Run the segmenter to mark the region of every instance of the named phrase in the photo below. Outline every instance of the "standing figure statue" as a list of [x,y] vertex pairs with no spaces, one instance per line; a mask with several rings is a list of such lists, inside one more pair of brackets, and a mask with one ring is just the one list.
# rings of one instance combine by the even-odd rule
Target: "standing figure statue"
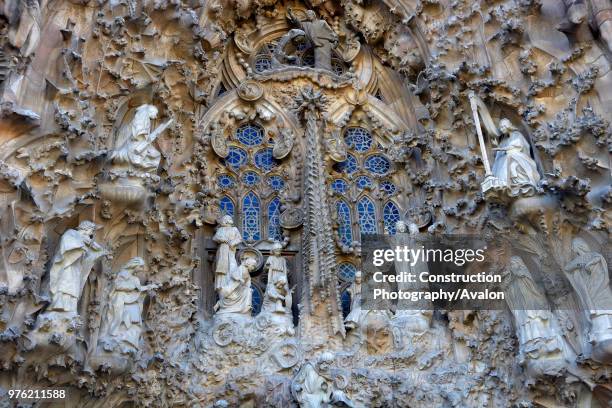
[[240,232],[234,225],[232,217],[228,215],[224,215],[220,221],[220,225],[212,239],[219,245],[216,255],[215,276],[215,290],[219,290],[227,283],[230,272],[238,268],[236,257],[236,250],[242,239]]
[[47,309],[49,311],[65,312],[72,315],[77,315],[77,304],[94,263],[97,259],[105,254],[103,248],[94,241],[95,232],[98,226],[91,221],[82,221],[76,230],[72,229],[67,230],[62,236],[54,257],[50,272],[50,284],[51,303]]
[[217,314],[237,314],[250,316],[252,307],[252,294],[250,273],[255,270],[258,261],[252,257],[245,257],[240,265],[229,272],[224,283],[218,290],[219,299],[214,308]]
[[609,272],[606,260],[601,254],[591,250],[586,241],[581,238],[575,238],[572,243],[572,252],[574,257],[564,269],[567,277],[578,296],[581,304],[591,324],[589,340],[593,346],[593,357],[600,362],[612,362],[612,290],[610,286]]
[[121,347],[122,354],[132,354],[138,352],[142,329],[142,314],[145,291],[159,288],[158,284],[141,285],[140,280],[135,274],[144,270],[145,262],[141,257],[135,257],[126,263],[115,277],[110,295],[106,316],[100,340],[107,351],[114,351],[116,346]]
[[[428,330],[433,313],[433,306],[430,301],[423,299],[416,302],[408,300],[400,299],[397,304],[396,314],[393,320],[395,325],[404,330],[415,333],[421,333]],[[400,247],[407,246],[410,248],[418,248],[416,239],[419,233],[418,225],[411,223],[408,226],[401,220],[396,223],[395,247]],[[423,272],[428,272],[428,267],[427,263],[415,258],[414,262],[408,261],[396,260],[395,265],[396,275],[400,276],[410,273],[416,276]],[[428,284],[418,281],[414,283],[402,282],[397,282],[398,290],[407,292],[416,291],[428,291]]]
[[338,43],[338,36],[327,23],[324,19],[317,19],[315,12],[312,10],[306,10],[306,19],[301,21],[293,15],[292,11],[290,7],[287,14],[290,21],[301,28],[314,47],[315,68],[332,71],[331,61],[332,49],[336,47]]
[[529,270],[521,258],[517,256],[512,256],[503,279],[506,285],[505,290],[505,296],[507,304],[514,317],[519,345],[520,363],[526,366],[529,373],[536,376],[545,374],[550,375],[558,374],[564,365],[562,341],[559,335],[560,331],[556,324],[555,318],[551,311],[546,297],[534,281]]
[[110,156],[113,164],[128,164],[128,169],[146,174],[153,174],[157,171],[161,158],[161,154],[153,144],[156,139],[163,131],[169,127],[173,120],[171,119],[162,124],[153,131],[151,121],[157,117],[158,111],[155,106],[147,104],[143,104],[136,109],[135,115],[132,121],[119,135],[116,142],[115,149]]
[[272,253],[268,258],[265,265],[268,275],[268,279],[262,307],[262,312],[277,313],[286,315],[291,313],[292,299],[291,291],[289,287],[287,273],[288,269],[286,259],[281,256],[282,244],[276,241],[272,247]]
[[499,122],[499,129],[502,135],[507,135],[507,138],[503,139],[498,148],[494,148],[497,152],[492,170],[494,176],[498,179],[505,183],[512,197],[520,195],[533,195],[537,189],[540,178],[535,161],[532,158],[530,154],[530,145],[521,133],[512,124],[509,120],[504,118]]

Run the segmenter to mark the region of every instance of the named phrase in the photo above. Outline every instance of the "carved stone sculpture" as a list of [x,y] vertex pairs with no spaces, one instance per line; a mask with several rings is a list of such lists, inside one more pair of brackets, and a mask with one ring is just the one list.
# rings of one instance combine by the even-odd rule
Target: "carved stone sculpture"
[[311,41],[314,48],[315,60],[315,68],[323,69],[328,71],[332,71],[331,61],[332,49],[336,47],[338,43],[338,36],[327,23],[324,19],[317,19],[315,12],[312,10],[306,10],[306,19],[301,21],[292,14],[290,9],[288,15],[289,19],[303,30],[307,38]]
[[492,149],[497,151],[492,170],[494,176],[498,179],[505,183],[511,196],[520,196],[533,195],[537,189],[540,178],[536,165],[530,154],[530,148],[529,144],[524,137],[512,124],[508,119],[502,119],[499,125],[499,129],[502,135],[508,136],[503,139],[498,148]]
[[593,356],[597,361],[608,362],[612,361],[612,290],[610,286],[609,272],[606,260],[601,254],[594,252],[582,238],[575,238],[572,242],[572,253],[574,257],[564,268],[567,277],[579,298],[584,311],[590,322],[589,340],[593,346]]
[[50,271],[49,287],[51,298],[51,302],[46,311],[60,312],[70,315],[76,315],[78,302],[90,272],[96,260],[106,253],[103,249],[94,239],[95,231],[99,226],[89,221],[82,221],[76,230],[70,229],[63,234],[55,254]]
[[255,258],[251,257],[246,257],[239,266],[229,271],[223,282],[218,289],[219,299],[215,306],[216,315],[224,315],[233,314],[246,316],[250,316],[252,305],[252,294],[250,273],[255,269],[257,262]]
[[519,342],[519,360],[533,376],[548,375],[559,375],[564,365],[563,348],[554,317],[546,299],[541,290],[534,281],[529,270],[521,258],[513,255],[510,260],[505,278],[506,285],[506,301],[514,317],[516,332]]
[[282,244],[276,241],[273,245],[271,254],[267,259],[264,267],[268,274],[268,279],[262,307],[262,312],[284,315],[290,315],[292,303],[292,292],[289,287],[287,272],[288,272],[286,259],[281,256]]
[[330,364],[334,361],[333,353],[325,352],[314,361],[316,362],[305,362],[294,377],[291,383],[291,392],[295,401],[299,403],[300,408],[323,408],[331,406],[354,407],[353,403],[341,390],[335,389],[333,381],[330,377]]
[[[422,333],[429,328],[433,311],[433,305],[428,301],[422,301],[418,303],[406,300],[400,299],[397,304],[397,309],[393,321],[394,325],[401,327],[402,332],[407,331],[415,333]],[[416,224],[412,223],[406,226],[405,222],[400,220],[396,224],[396,234],[395,238],[396,246],[400,247],[406,245],[410,248],[418,248],[418,243],[415,238],[419,235],[419,230]],[[395,260],[395,269],[397,276],[406,273],[411,273],[416,276],[423,272],[428,272],[428,267],[427,263],[420,260],[413,262]],[[413,283],[406,283],[402,282],[398,284],[398,290],[409,291],[427,291],[428,287],[421,282]]]
[[236,250],[238,245],[242,243],[242,237],[239,230],[235,227],[231,216],[225,215],[220,219],[220,224],[213,238],[214,241],[218,243],[219,247],[216,254],[215,275],[215,290],[220,290],[226,283],[231,272],[238,268],[236,257]]
[[151,120],[156,118],[158,113],[158,109],[152,105],[145,104],[138,107],[134,117],[126,131],[119,135],[115,145],[115,149],[110,156],[113,164],[127,165],[128,171],[134,172],[140,176],[149,174],[153,174],[157,171],[161,158],[161,154],[153,144],[159,135],[172,124],[172,118],[155,129],[152,129]]
[[143,258],[135,257],[126,263],[117,274],[113,281],[99,343],[107,351],[119,350],[122,354],[135,354],[139,351],[142,328],[142,313],[145,292],[160,287],[156,284],[141,285],[140,280],[135,274],[140,273],[144,270],[145,264]]

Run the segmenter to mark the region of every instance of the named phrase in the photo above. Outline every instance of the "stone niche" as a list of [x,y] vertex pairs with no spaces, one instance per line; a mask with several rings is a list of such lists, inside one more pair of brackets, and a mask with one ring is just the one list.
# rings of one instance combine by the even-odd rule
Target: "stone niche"
[[[612,8],[608,0],[315,1],[229,0],[174,2],[135,0],[99,2],[78,1],[2,0],[0,8],[0,405],[88,407],[609,407],[612,396],[612,310],[610,225],[612,133],[610,127]],[[368,310],[362,302],[361,237],[370,234],[423,238],[457,234],[508,238],[518,251],[498,253],[485,269],[505,276],[506,303],[495,310],[445,310],[429,304],[418,310],[402,310],[401,302],[383,310]],[[67,390],[63,400],[28,399],[14,390]]]

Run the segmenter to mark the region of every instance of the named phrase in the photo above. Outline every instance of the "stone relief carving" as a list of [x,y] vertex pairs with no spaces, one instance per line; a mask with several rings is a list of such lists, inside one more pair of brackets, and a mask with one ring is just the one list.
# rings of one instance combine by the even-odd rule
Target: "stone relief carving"
[[605,258],[600,254],[592,250],[582,238],[574,238],[572,242],[572,253],[573,257],[564,269],[567,277],[577,294],[590,322],[589,340],[593,346],[593,358],[598,361],[609,362],[612,355],[610,348],[612,341],[612,325],[611,320],[612,300],[612,290],[610,286],[609,271]]
[[139,278],[135,274],[144,272],[145,264],[143,258],[137,257],[127,262],[119,271],[113,281],[106,312],[105,325],[101,331],[99,343],[104,350],[110,352],[117,350],[122,354],[136,354],[140,347],[142,324],[143,305],[145,292],[156,289],[160,286],[156,284],[141,285]]
[[[7,389],[66,388],[66,406],[432,406],[602,407],[610,401],[609,251],[604,246],[610,231],[610,1],[524,1],[320,2],[283,4],[269,0],[217,0],[201,5],[184,2],[40,2],[27,0],[0,3],[0,339],[0,404],[31,404],[7,398]],[[429,234],[511,235],[526,251],[509,263],[500,256],[498,266],[510,275],[508,310],[371,312],[360,307],[361,275],[340,274],[340,264],[358,265],[362,227],[381,233],[416,231],[410,221]],[[358,136],[347,141],[347,127],[362,127],[372,135],[371,144]],[[95,236],[72,227],[85,218],[101,226]],[[248,125],[257,128],[244,145],[237,142],[237,128]],[[348,206],[347,219],[339,218],[339,200]],[[503,191],[480,183],[493,176]],[[344,242],[339,239],[340,223],[352,235]],[[477,142],[472,123],[483,137]],[[542,252],[554,254],[544,262]]]

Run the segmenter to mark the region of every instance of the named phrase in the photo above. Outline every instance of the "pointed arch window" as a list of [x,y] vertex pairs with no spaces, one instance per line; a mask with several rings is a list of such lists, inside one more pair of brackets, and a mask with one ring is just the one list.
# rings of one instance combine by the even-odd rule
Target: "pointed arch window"
[[396,204],[390,201],[385,204],[383,211],[383,216],[385,231],[389,234],[394,235],[396,232],[396,224],[401,218],[399,209]]
[[222,215],[229,215],[233,217],[234,217],[235,213],[235,207],[233,202],[229,197],[225,196],[224,196],[219,200],[220,210]]
[[376,209],[374,204],[368,197],[364,197],[359,200],[357,204],[357,208],[360,230],[360,234],[377,234],[376,213]]
[[338,219],[338,234],[342,243],[345,245],[349,246],[353,243],[351,212],[349,207],[347,203],[342,200],[336,201],[336,208]]
[[260,211],[261,211],[260,202],[259,198],[252,192],[248,192],[243,199],[242,208],[242,231],[243,239],[248,242],[257,241],[261,239]]
[[282,232],[280,224],[280,207],[281,203],[279,198],[275,197],[268,205],[268,238],[271,240],[282,241]]

